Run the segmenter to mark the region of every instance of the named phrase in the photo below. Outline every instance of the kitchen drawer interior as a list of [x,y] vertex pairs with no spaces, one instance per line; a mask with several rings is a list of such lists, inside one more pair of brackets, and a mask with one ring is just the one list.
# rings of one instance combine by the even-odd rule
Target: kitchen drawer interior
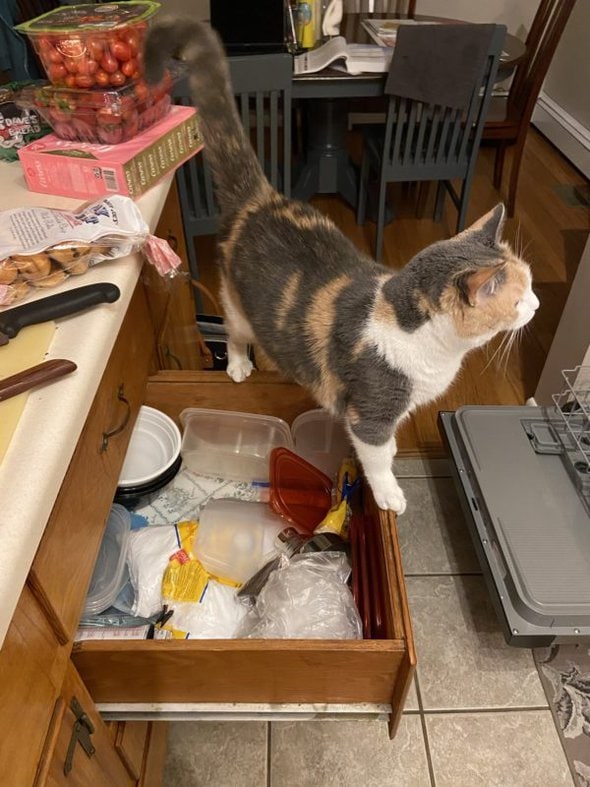
[[[86,640],[75,643],[72,658],[95,702],[101,703],[378,703],[392,707],[392,719],[398,719],[412,677],[415,658],[394,514],[376,510],[370,494],[362,490],[363,512],[357,535],[358,546],[352,552],[355,581],[363,583],[361,614],[365,639],[359,640],[282,639],[152,640]],[[252,380],[238,385],[231,383],[223,372],[161,372],[148,380],[145,403],[177,419],[182,409],[189,406],[277,415],[290,424],[296,416],[315,405],[302,388],[285,382],[272,373],[255,373]],[[365,555],[362,566],[356,563],[359,554]]]

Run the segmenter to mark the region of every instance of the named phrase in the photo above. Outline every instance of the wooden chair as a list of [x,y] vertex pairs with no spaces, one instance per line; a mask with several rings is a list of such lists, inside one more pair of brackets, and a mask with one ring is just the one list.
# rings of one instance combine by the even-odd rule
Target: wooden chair
[[517,66],[507,97],[492,97],[487,120],[484,127],[482,139],[493,143],[496,148],[493,184],[497,190],[501,187],[506,151],[509,146],[514,146],[507,205],[508,214],[513,217],[520,166],[531,117],[542,85],[561,36],[577,0],[541,0],[526,40],[526,53],[523,59]]
[[[506,31],[505,25],[433,25],[429,26],[404,26],[400,29],[385,89],[389,98],[385,127],[367,127],[363,133],[364,140],[357,208],[357,224],[365,222],[368,183],[371,170],[377,174],[378,187],[375,259],[381,259],[386,202],[386,187],[389,182],[439,181],[435,217],[440,220],[445,194],[449,193],[458,210],[457,233],[463,228],[478,149]],[[461,195],[457,195],[451,183],[454,178],[462,181]]]
[[[276,189],[289,196],[291,188],[291,100],[292,56],[286,53],[239,56],[229,58],[232,83],[244,128],[252,140],[257,156],[262,165],[269,180]],[[191,279],[198,280],[198,267],[194,240],[196,236],[216,234],[218,227],[218,208],[215,200],[211,173],[205,150],[177,170],[176,177]],[[186,81],[182,81],[173,89],[176,103],[191,105],[192,97]]]

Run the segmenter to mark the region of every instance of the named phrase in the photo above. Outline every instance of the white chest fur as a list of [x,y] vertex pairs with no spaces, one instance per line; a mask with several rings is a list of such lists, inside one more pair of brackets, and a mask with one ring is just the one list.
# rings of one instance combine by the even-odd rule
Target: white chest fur
[[365,339],[377,349],[392,367],[400,370],[411,380],[412,386],[411,409],[434,399],[443,393],[452,382],[460,368],[463,357],[472,347],[466,340],[459,337],[454,332],[451,320],[445,315],[437,315],[415,331],[410,333],[374,318],[369,321],[365,333]]

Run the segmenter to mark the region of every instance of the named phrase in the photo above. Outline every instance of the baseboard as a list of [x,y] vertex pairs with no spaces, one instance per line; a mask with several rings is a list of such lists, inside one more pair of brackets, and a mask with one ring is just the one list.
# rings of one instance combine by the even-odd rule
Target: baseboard
[[532,118],[532,122],[572,163],[585,177],[590,178],[590,130],[584,126],[545,93],[541,91]]

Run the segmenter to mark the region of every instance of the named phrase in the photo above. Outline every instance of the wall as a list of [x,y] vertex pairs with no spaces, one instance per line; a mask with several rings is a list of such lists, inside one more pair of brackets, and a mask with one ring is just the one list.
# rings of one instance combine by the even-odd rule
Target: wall
[[489,0],[481,3],[477,0],[417,0],[416,13],[421,14],[428,14],[474,22],[488,22],[506,24],[509,33],[513,34],[524,40],[537,7],[539,0]]

